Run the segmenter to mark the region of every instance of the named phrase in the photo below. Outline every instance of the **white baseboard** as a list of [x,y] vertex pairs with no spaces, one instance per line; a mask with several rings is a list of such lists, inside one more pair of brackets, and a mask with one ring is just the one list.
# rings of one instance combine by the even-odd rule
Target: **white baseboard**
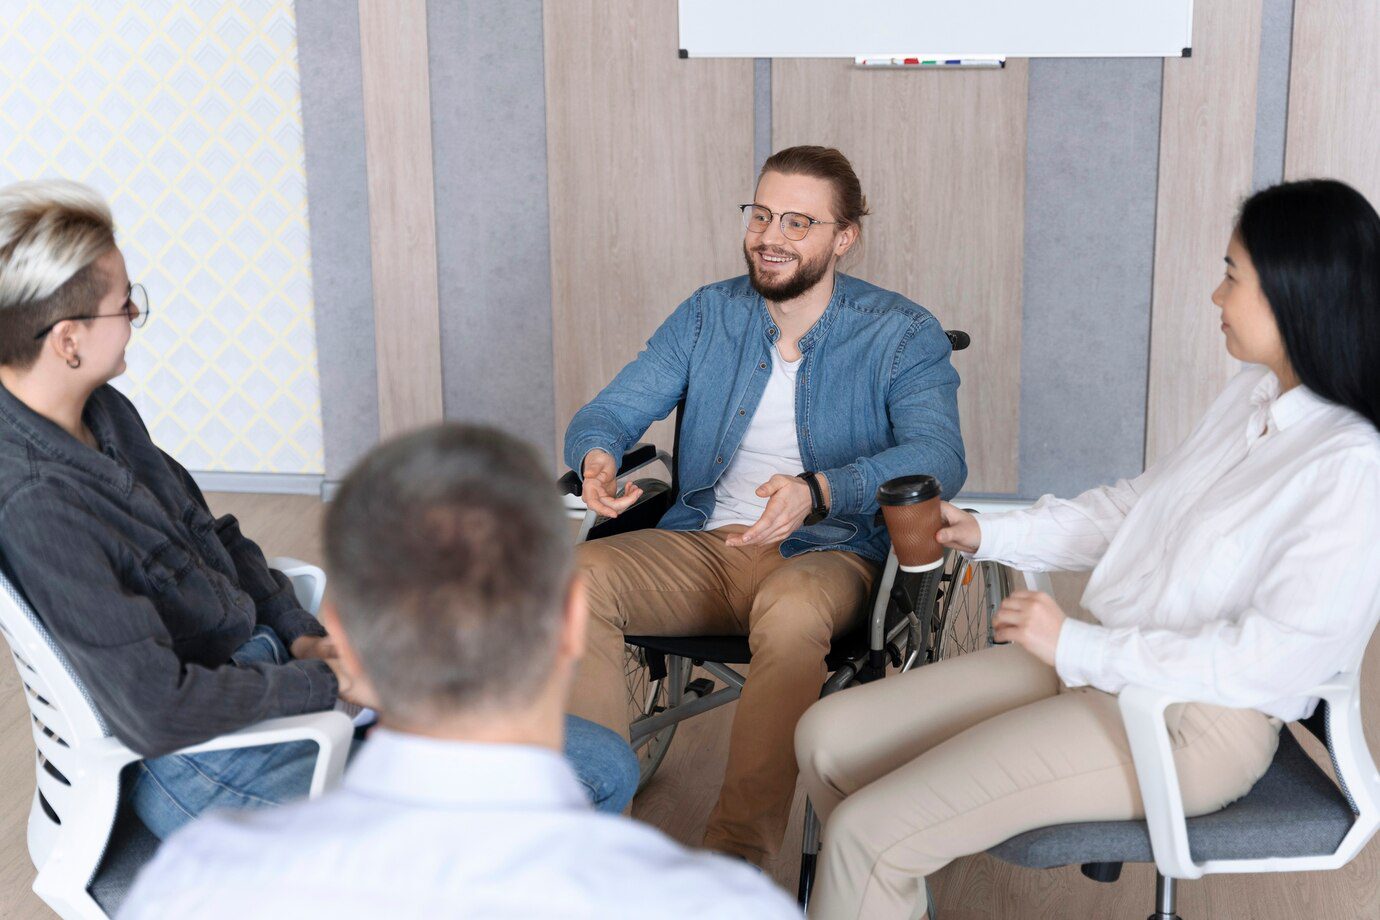
[[322,495],[324,476],[314,474],[283,474],[213,471],[190,471],[193,478],[204,492],[221,492]]

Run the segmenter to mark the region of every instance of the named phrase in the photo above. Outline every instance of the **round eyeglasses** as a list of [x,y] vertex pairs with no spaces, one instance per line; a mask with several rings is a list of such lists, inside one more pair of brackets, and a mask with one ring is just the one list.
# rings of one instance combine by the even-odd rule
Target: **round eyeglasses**
[[133,328],[142,328],[147,321],[150,311],[147,294],[142,284],[132,283],[129,288],[125,302],[118,313],[96,314],[66,317],[50,324],[35,334],[34,340],[40,340],[47,336],[60,322],[75,320],[91,320],[100,318],[125,317]]
[[776,215],[768,208],[754,204],[744,204],[739,206],[742,212],[745,231],[759,234],[764,232],[771,224],[774,218],[779,216],[781,233],[789,240],[800,241],[804,239],[814,225],[826,225],[839,223],[835,221],[821,221],[799,212],[786,212]]

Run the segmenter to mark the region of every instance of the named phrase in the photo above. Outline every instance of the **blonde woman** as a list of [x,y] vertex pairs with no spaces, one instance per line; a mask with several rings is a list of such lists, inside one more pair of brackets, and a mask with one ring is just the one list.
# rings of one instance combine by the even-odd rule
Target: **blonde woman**
[[[269,806],[306,793],[317,747],[309,742],[189,756],[170,752],[264,719],[332,708],[338,697],[366,702],[322,626],[298,605],[286,577],[269,567],[259,547],[243,535],[234,516],[214,517],[189,473],[153,443],[134,405],[108,382],[125,371],[125,346],[149,313],[146,295],[128,276],[108,206],[94,190],[67,180],[16,183],[0,190],[0,556],[79,676],[116,737],[144,756],[132,786],[133,806],[148,828],[161,838],[208,808]],[[571,720],[566,749],[590,797],[605,810],[622,811],[635,789],[638,768],[626,743],[609,731]]]

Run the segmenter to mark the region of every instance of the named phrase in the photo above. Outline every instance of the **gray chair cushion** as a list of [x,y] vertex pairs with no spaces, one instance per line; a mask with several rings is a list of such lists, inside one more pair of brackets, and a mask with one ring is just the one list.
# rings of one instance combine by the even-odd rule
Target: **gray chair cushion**
[[152,859],[160,842],[145,826],[127,805],[120,809],[105,855],[89,888],[92,897],[107,915],[113,917],[130,889],[140,869]]
[[[1187,820],[1191,855],[1195,861],[1325,855],[1335,851],[1355,819],[1345,797],[1327,774],[1312,761],[1287,728],[1281,731],[1279,749],[1269,769],[1247,795],[1218,812]],[[1024,833],[992,848],[989,853],[1009,863],[1034,868],[1101,862],[1154,862],[1145,821],[1109,821],[1052,826]]]

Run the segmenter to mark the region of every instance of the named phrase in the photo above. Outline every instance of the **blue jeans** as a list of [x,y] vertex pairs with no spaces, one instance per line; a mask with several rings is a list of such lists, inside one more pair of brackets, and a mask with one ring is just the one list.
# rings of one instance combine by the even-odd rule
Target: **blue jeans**
[[[131,803],[143,823],[159,838],[164,838],[205,811],[221,808],[235,809],[269,807],[303,797],[308,792],[317,754],[317,744],[306,741],[189,755],[173,754],[140,762],[130,792]],[[626,808],[636,790],[639,773],[636,757],[621,736],[599,725],[567,715],[564,753],[597,810],[618,814]],[[234,663],[261,662],[287,663],[291,656],[273,631],[260,626],[232,657]]]

